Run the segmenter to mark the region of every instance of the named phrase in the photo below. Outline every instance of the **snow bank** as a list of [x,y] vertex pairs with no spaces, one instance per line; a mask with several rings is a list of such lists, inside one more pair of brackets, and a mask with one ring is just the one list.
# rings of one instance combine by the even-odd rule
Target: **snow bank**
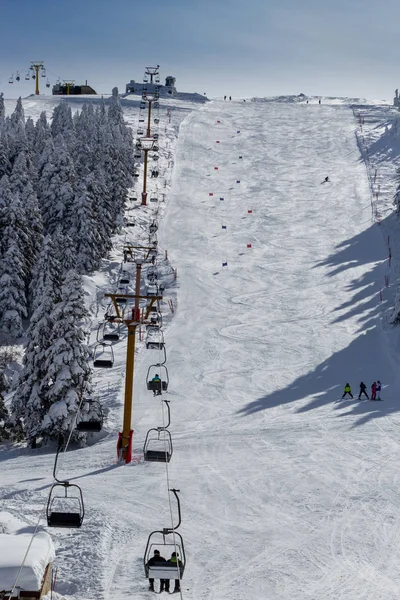
[[[18,579],[17,587],[26,590],[40,590],[45,570],[48,564],[54,560],[55,554],[53,543],[49,535],[45,532],[39,532],[34,537],[23,567]],[[0,534],[0,590],[11,590],[13,587],[17,578],[19,570],[32,537],[30,534],[9,535],[5,534]]]

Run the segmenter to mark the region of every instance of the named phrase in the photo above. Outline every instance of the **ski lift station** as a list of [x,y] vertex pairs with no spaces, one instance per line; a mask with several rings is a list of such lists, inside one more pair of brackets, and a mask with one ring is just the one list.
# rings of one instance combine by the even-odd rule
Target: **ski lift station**
[[165,80],[165,85],[160,84],[159,77],[151,81],[145,79],[143,82],[135,82],[135,80],[131,80],[126,86],[126,94],[142,94],[143,92],[154,93],[157,89],[159,96],[165,96],[176,97],[177,93],[176,84],[176,78],[171,76],[167,76]]
[[[32,600],[41,598],[50,592],[52,575],[52,564],[55,557],[55,550],[50,536],[45,531],[40,531],[32,539],[32,534],[0,534],[0,597],[5,600],[13,598],[20,598],[26,600]],[[28,546],[30,550],[25,558]],[[33,543],[29,546],[31,538]]]

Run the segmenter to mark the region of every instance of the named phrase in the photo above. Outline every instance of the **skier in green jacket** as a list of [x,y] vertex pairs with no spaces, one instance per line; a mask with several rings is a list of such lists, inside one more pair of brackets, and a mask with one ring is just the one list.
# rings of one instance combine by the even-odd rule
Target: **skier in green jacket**
[[343,399],[349,394],[352,399],[353,397],[353,393],[352,395],[350,384],[348,383],[347,382],[344,388],[344,392],[342,396],[342,400]]

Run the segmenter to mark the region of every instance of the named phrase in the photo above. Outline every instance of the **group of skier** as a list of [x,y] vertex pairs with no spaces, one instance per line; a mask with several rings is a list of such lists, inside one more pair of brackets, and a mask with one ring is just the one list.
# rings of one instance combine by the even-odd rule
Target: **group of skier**
[[[367,393],[367,387],[364,382],[360,382],[358,399],[360,400],[363,394],[367,399],[376,400],[381,400],[381,382],[378,380],[372,383],[371,388],[371,397],[370,399]],[[342,397],[343,400],[348,394],[352,399],[353,396],[350,385],[349,383],[346,383]]]
[[[154,556],[150,558],[147,563],[147,567],[154,566],[163,566],[163,562],[164,563],[169,566],[173,565],[178,567],[182,570],[182,563],[179,559],[176,552],[173,552],[169,560],[167,560],[161,555],[159,550],[154,550]],[[169,592],[169,579],[160,579],[160,593],[164,591]],[[180,593],[180,580],[175,578],[175,584],[174,588],[173,593]],[[149,591],[155,591],[154,586],[154,579],[149,577]]]

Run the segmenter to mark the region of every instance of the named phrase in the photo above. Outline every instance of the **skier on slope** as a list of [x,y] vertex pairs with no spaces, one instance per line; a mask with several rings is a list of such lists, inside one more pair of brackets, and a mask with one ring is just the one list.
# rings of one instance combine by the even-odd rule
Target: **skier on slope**
[[360,385],[360,389],[358,399],[361,399],[361,395],[364,394],[368,400],[369,398],[369,397],[366,390],[367,390],[367,388],[364,382],[361,382]]
[[329,182],[330,182],[328,175],[321,183],[322,184]]
[[342,396],[342,399],[344,399],[348,393],[353,399],[352,391],[351,393],[351,388],[349,383],[346,383],[345,387],[344,388],[344,392]]
[[376,383],[375,380],[371,386],[371,400],[376,400],[377,383],[376,385]]
[[378,379],[376,387],[376,400],[381,400],[381,396],[380,398],[381,392],[381,383]]

